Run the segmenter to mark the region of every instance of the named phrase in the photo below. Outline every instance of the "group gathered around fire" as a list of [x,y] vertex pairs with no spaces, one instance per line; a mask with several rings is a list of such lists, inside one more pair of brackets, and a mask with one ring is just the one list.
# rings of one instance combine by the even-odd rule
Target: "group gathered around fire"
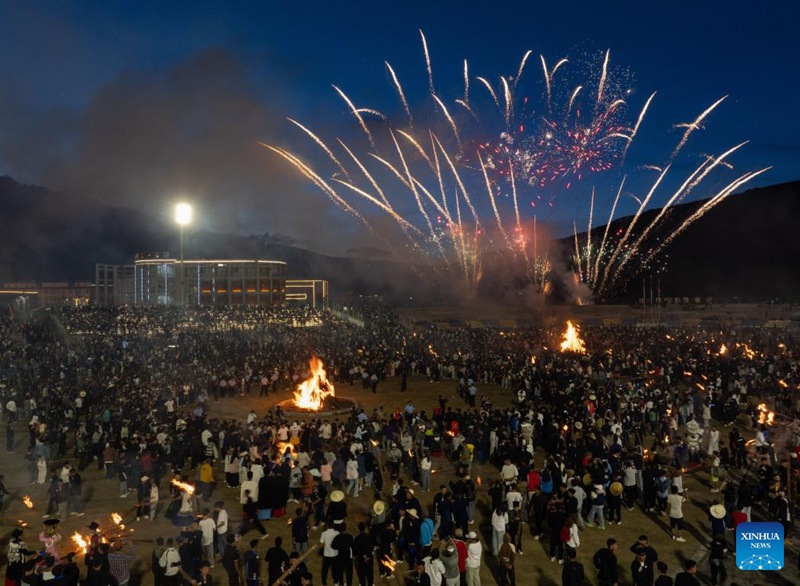
[[[6,459],[16,465],[0,477],[0,507],[6,512],[19,499],[43,512],[42,528],[9,524],[6,586],[52,584],[101,586],[152,583],[158,586],[229,584],[370,586],[383,578],[429,586],[477,586],[490,575],[500,584],[514,586],[520,557],[541,549],[564,586],[722,584],[734,557],[733,528],[750,519],[780,521],[790,538],[800,470],[800,381],[797,338],[782,331],[751,327],[676,328],[599,325],[578,331],[586,350],[561,351],[561,332],[540,325],[475,327],[401,322],[388,308],[366,307],[362,325],[310,308],[88,308],[39,311],[34,320],[0,315],[0,403],[6,431]],[[389,389],[407,392],[400,404],[309,416],[281,405],[308,376],[311,356],[319,357],[332,387],[354,399]],[[696,542],[690,552],[708,552],[676,568],[659,559],[656,547],[669,542]],[[276,397],[267,413],[241,408],[241,417],[221,416],[216,405],[246,397]],[[130,508],[124,516],[99,508],[91,499],[111,490]],[[613,538],[623,518],[649,530],[630,545]],[[441,385],[438,400],[425,405],[413,391],[419,381]],[[162,537],[148,543],[131,530],[145,523],[160,524]],[[581,541],[588,531],[604,531],[604,548],[586,552]],[[683,521],[688,507],[702,507],[702,526],[689,533]],[[684,475],[705,486],[706,498],[689,500]],[[103,484],[86,490],[83,478]],[[65,521],[80,530],[65,532]]]

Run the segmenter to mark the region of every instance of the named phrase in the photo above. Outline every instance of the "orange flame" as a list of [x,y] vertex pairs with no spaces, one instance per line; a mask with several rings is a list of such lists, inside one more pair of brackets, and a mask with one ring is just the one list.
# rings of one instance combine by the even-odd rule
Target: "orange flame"
[[381,564],[385,567],[392,573],[394,573],[397,563],[388,556],[384,555],[380,560]]
[[24,495],[21,500],[25,506],[31,509],[35,506],[34,505],[31,499],[28,495]]
[[71,537],[71,539],[81,551],[79,552],[83,554],[87,553],[88,547],[88,543],[77,531]]
[[322,408],[325,398],[329,396],[335,396],[335,392],[333,384],[328,381],[326,375],[323,362],[317,356],[312,356],[309,362],[310,370],[310,377],[298,385],[297,389],[294,393],[294,402],[297,407],[314,411],[318,411]]
[[775,413],[769,410],[766,404],[762,403],[758,405],[759,416],[758,421],[759,424],[773,425],[774,421]]
[[189,484],[181,482],[176,479],[172,479],[171,484],[183,490],[190,494],[194,494],[195,490],[195,487]]
[[720,348],[718,355],[723,356],[727,354],[728,352],[727,346],[723,343]]
[[569,320],[566,322],[567,328],[563,335],[563,340],[560,346],[562,352],[569,352],[584,353],[586,352],[584,342],[579,336],[580,331],[579,326],[575,325]]
[[476,478],[477,484],[480,488],[482,485],[482,480],[481,476],[477,476]]
[[120,524],[122,520],[122,516],[117,513],[111,513],[111,518],[115,525],[119,525]]

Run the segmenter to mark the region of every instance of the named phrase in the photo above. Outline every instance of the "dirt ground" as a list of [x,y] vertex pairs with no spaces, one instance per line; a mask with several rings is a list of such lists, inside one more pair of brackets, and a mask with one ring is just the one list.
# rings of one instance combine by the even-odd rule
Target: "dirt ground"
[[[590,583],[596,583],[596,574],[591,562],[592,555],[610,536],[620,541],[618,556],[623,584],[630,584],[630,564],[634,556],[628,550],[639,534],[646,533],[661,559],[668,562],[671,576],[676,573],[683,560],[695,559],[701,562],[700,572],[703,583],[708,583],[709,564],[705,560],[710,531],[707,515],[708,507],[715,495],[709,492],[709,478],[706,470],[701,467],[685,475],[684,485],[689,489],[689,501],[685,506],[687,543],[679,543],[671,540],[667,518],[647,515],[637,508],[632,513],[623,508],[622,525],[608,525],[605,531],[590,528],[582,532],[578,559],[584,566]],[[116,512],[123,516],[136,547],[138,559],[132,567],[133,577],[131,584],[153,584],[152,575],[149,571],[150,554],[157,536],[176,537],[180,530],[160,514],[154,522],[135,522],[134,493],[124,500],[119,497],[117,480],[105,480],[95,464],[83,471],[86,516],[63,518],[60,532],[63,537],[60,550],[63,554],[74,549],[68,537],[77,531],[87,534],[86,526],[93,520],[104,526],[111,526],[110,514]],[[0,452],[0,464],[10,493],[3,507],[0,532],[6,544],[12,529],[24,520],[29,526],[24,537],[29,546],[39,547],[37,536],[42,527],[47,485],[29,485],[27,465],[23,458],[27,437],[24,421],[15,424],[17,443],[16,453]],[[451,405],[458,406],[460,401],[453,380],[435,384],[421,378],[409,379],[409,392],[399,393],[399,380],[390,380],[380,385],[375,396],[357,386],[338,385],[337,393],[357,400],[368,412],[381,405],[389,409],[402,406],[410,398],[419,409],[431,411],[440,393],[451,396]],[[517,558],[516,575],[520,584],[561,585],[561,566],[549,560],[547,549],[548,540],[536,541],[527,533],[524,537],[524,555]],[[475,528],[484,543],[484,564],[481,571],[482,580],[488,584],[497,583],[497,566],[490,554],[491,534],[488,487],[499,472],[492,466],[477,466],[472,475],[482,477],[482,487],[479,492]],[[210,405],[211,416],[244,419],[251,408],[263,415],[278,402],[289,397],[289,392],[260,399],[254,394],[243,397],[229,398]],[[798,554],[787,546],[786,559],[791,569],[784,572],[742,573],[734,569],[733,557],[726,562],[729,573],[740,583],[758,578],[766,583],[795,585],[798,581],[795,561]],[[211,501],[224,498],[234,526],[239,517],[238,489],[225,489],[221,463],[217,463],[215,470],[218,483]],[[367,520],[372,501],[372,493],[364,492],[357,498],[348,497],[349,527],[354,529],[358,521]],[[290,528],[285,517],[264,522],[271,536],[259,548],[262,554],[279,534],[291,548]],[[434,487],[453,478],[453,465],[445,459],[435,459],[433,467],[436,471],[431,483]],[[478,393],[490,395],[497,407],[511,404],[511,393],[498,387],[483,386]],[[321,562],[317,554],[312,554],[308,563],[318,585]],[[228,583],[222,567],[218,564],[212,572],[218,584]],[[424,506],[431,506],[434,492],[419,495]],[[20,498],[28,494],[34,503],[34,509],[27,509]],[[242,548],[257,533],[253,530],[239,543]],[[320,530],[311,532],[311,544],[318,542]],[[398,565],[398,571],[406,571],[408,566]],[[543,457],[539,454],[536,464],[541,465]],[[734,540],[730,532],[727,540]]]

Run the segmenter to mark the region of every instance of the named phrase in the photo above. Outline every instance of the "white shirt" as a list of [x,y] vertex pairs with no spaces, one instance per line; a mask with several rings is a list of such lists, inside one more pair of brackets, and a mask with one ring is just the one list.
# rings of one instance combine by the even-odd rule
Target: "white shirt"
[[202,536],[201,543],[204,546],[210,545],[214,543],[214,536],[215,524],[213,518],[209,517],[204,517],[199,523],[199,527],[202,532]]
[[502,478],[506,481],[510,481],[515,480],[518,476],[518,471],[517,467],[513,464],[504,464],[501,471]]
[[320,539],[320,543],[323,544],[323,557],[334,557],[338,556],[338,551],[331,546],[334,539],[339,533],[338,531],[332,528],[329,528],[322,532]]
[[505,532],[506,526],[508,522],[508,517],[507,513],[498,514],[495,510],[492,516],[492,527],[494,531]]
[[227,511],[225,509],[221,509],[218,513],[217,520],[217,530],[218,534],[222,535],[228,533],[228,521],[229,519]]
[[468,556],[466,562],[466,566],[470,568],[480,568],[481,562],[482,550],[482,546],[480,542],[476,541],[467,544]]
[[162,555],[158,562],[160,566],[165,569],[165,576],[173,576],[179,573],[181,557],[175,548],[168,548]]

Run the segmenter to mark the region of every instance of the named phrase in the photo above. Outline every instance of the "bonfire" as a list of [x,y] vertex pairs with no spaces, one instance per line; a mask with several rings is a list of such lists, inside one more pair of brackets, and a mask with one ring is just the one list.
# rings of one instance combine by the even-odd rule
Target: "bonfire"
[[309,362],[309,378],[300,383],[294,393],[294,403],[297,408],[315,411],[321,410],[327,397],[335,397],[335,392],[334,385],[327,378],[323,363],[317,356],[312,356]]
[[579,326],[575,325],[569,320],[566,322],[567,328],[563,335],[563,340],[560,345],[561,351],[565,352],[586,353],[584,342],[579,336]]

